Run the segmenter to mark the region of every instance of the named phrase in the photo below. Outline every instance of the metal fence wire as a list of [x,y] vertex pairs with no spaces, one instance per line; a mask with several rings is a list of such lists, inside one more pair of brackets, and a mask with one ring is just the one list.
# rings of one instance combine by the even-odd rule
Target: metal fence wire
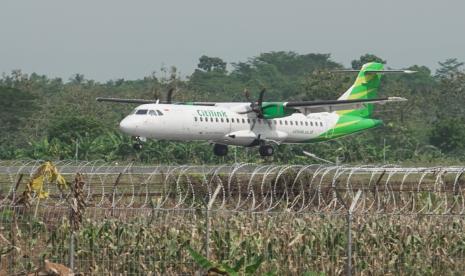
[[71,190],[60,190],[54,185],[45,186],[50,196],[46,199],[33,199],[32,207],[12,204],[24,189],[28,178],[42,162],[36,161],[0,162],[0,231],[1,275],[23,275],[42,269],[46,263],[63,264],[84,275],[131,275],[182,274],[189,275],[206,272],[187,250],[191,248],[216,264],[225,263],[232,267],[242,267],[242,273],[253,260],[261,259],[255,274],[272,273],[278,275],[299,274],[314,272],[330,275],[349,274],[374,275],[387,274],[461,274],[465,271],[464,184],[462,167],[421,168],[407,168],[395,166],[373,166],[269,165],[243,164],[216,166],[114,166],[99,162],[83,162],[61,161],[55,163],[70,184],[77,173],[82,173],[84,183],[83,192],[86,205],[82,212],[82,223],[74,231],[70,217],[73,194]]

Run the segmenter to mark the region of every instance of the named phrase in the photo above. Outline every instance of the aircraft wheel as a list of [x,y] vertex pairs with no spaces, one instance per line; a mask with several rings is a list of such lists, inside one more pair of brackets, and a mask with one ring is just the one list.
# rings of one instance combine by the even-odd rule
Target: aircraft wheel
[[274,152],[274,148],[272,146],[268,145],[263,145],[259,147],[259,152],[262,157],[271,156],[272,156]]
[[213,148],[214,154],[217,156],[226,156],[228,152],[228,147],[225,145],[219,144],[215,144]]
[[143,146],[141,143],[134,143],[133,146],[134,149],[140,151],[138,150],[142,150]]

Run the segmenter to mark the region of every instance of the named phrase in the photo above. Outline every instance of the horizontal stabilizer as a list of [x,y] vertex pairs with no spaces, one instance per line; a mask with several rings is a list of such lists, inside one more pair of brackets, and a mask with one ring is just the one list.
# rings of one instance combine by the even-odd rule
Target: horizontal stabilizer
[[299,110],[301,113],[306,114],[320,112],[332,112],[342,110],[348,110],[359,109],[364,108],[366,104],[383,104],[389,102],[400,102],[407,101],[407,99],[402,97],[387,97],[385,98],[363,99],[341,100],[316,101],[308,102],[290,102],[283,104],[287,107],[291,107]]
[[379,103],[397,101],[406,101],[407,99],[400,97],[388,97],[386,98],[363,99],[336,100],[311,101],[293,102],[288,102],[284,103],[284,106],[289,107],[304,107],[325,106],[346,105],[350,104],[371,103]]
[[[364,70],[365,73],[401,73],[412,74],[418,72],[416,71],[410,70],[406,70],[400,69],[402,70]],[[335,73],[342,72],[352,72],[357,73],[361,71],[362,70],[347,69],[343,69],[341,70],[333,70],[330,72],[337,72]]]

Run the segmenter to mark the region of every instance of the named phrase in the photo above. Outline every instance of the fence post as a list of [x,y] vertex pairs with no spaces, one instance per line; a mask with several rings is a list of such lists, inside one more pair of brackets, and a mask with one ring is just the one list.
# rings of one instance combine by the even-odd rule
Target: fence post
[[16,193],[22,180],[23,176],[23,174],[21,173],[18,178],[14,187],[13,191],[12,200],[12,204],[14,204],[16,200]]
[[206,205],[206,231],[205,244],[206,258],[209,259],[209,250],[210,230],[210,215],[211,209],[215,200],[221,189],[221,184],[219,184],[213,194],[212,196],[211,194],[207,204]]
[[69,254],[69,265],[71,270],[74,271],[74,246],[74,238],[75,234],[74,230],[72,230],[70,236]]
[[350,276],[352,275],[352,224],[353,212],[362,192],[363,191],[359,190],[355,196],[349,209],[348,208],[347,219],[347,241],[348,239],[347,246],[347,275]]
[[210,230],[210,211],[207,204],[206,209],[206,226],[205,243],[205,254],[207,259],[209,259],[209,248]]
[[352,213],[349,211],[348,210],[347,217],[347,241],[348,239],[347,246],[347,275],[350,276],[352,275],[352,234],[351,230],[352,226]]
[[117,177],[113,186],[112,192],[111,205],[111,216],[114,216],[114,210],[116,206],[115,204],[116,194],[117,186],[119,183],[124,172],[120,172]]
[[[16,247],[16,229],[17,223],[16,210],[16,206],[13,206],[13,217],[12,221],[10,225],[10,231],[11,245],[14,247]],[[8,269],[10,274],[13,275],[15,271],[16,262],[15,251],[17,249],[13,249],[9,257],[9,269]]]

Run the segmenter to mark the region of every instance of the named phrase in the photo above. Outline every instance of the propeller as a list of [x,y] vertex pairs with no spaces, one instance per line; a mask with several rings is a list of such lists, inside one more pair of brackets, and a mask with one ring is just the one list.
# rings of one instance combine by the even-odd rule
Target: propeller
[[257,118],[263,119],[263,107],[262,107],[264,95],[266,91],[266,88],[262,88],[262,89],[260,92],[259,97],[257,101],[254,101],[250,99],[250,94],[247,88],[244,91],[245,98],[250,102],[250,110],[243,112],[238,113],[241,114],[245,114],[253,112],[256,113]]
[[167,92],[166,103],[171,104],[172,102],[172,97],[174,90],[173,86],[172,88],[170,88]]

